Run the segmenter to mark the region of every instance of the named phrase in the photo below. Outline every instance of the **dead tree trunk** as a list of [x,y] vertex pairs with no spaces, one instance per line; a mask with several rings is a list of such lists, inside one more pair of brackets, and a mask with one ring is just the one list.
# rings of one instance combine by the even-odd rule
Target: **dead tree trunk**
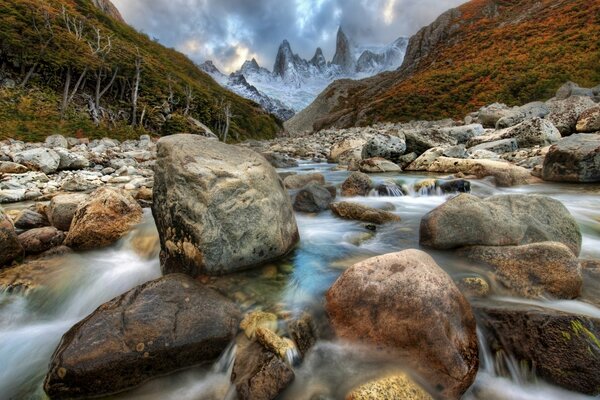
[[71,91],[70,87],[72,78],[72,73],[70,65],[67,69],[67,74],[65,80],[65,84],[63,94],[63,98],[61,106],[61,112],[60,116],[61,120],[64,118],[64,115],[69,105],[72,101],[83,81],[87,73],[88,68],[85,67],[78,79],[72,91]]
[[191,109],[192,102],[194,98],[193,95],[193,91],[191,86],[187,85],[185,90],[186,100],[186,106],[184,112],[184,114],[186,117],[189,113]]
[[137,105],[139,92],[139,88],[141,76],[142,58],[140,54],[139,49],[137,49],[137,56],[135,62],[135,73],[134,84],[132,90],[132,126],[135,127],[136,125],[137,109]]

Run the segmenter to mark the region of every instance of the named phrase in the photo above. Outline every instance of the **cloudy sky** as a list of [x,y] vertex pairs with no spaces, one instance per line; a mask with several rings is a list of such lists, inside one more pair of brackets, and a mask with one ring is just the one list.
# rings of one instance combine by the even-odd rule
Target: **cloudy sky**
[[278,46],[283,39],[288,39],[294,51],[306,58],[311,58],[317,46],[322,47],[327,59],[331,59],[335,50],[335,35],[340,24],[351,39],[359,45],[375,45],[386,44],[401,36],[409,36],[432,21],[444,11],[460,4],[466,0],[112,0],[127,21],[136,28],[159,40],[162,44],[180,50],[199,63],[211,58],[222,71],[229,72],[238,69],[245,60],[255,57],[261,65],[272,69]]

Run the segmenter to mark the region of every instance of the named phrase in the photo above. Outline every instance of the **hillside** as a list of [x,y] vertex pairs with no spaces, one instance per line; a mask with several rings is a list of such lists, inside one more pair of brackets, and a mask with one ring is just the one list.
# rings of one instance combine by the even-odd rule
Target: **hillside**
[[92,137],[109,136],[119,138],[133,137],[145,133],[162,135],[184,131],[198,131],[187,117],[193,117],[221,136],[229,119],[228,140],[273,137],[281,128],[279,122],[253,102],[242,98],[224,89],[186,57],[173,49],[168,49],[124,23],[117,9],[107,0],[5,0],[0,3],[0,114],[0,139],[11,138],[38,140],[55,133]]
[[411,38],[405,60],[399,70],[359,81],[338,81],[329,86],[308,108],[286,123],[286,129],[293,132],[330,127],[361,126],[383,121],[397,122],[418,119],[462,118],[468,113],[486,104],[498,102],[514,105],[551,97],[562,83],[571,80],[588,87],[600,84],[600,0],[473,0],[443,14],[432,24],[422,29]]

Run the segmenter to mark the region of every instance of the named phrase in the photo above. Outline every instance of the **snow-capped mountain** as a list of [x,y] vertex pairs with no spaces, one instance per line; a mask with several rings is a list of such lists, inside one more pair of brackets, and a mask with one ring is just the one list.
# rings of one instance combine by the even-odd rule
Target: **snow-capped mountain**
[[[284,120],[306,107],[333,81],[341,78],[360,79],[385,71],[397,69],[402,63],[408,44],[408,38],[402,37],[385,46],[356,46],[340,26],[336,40],[336,50],[332,60],[328,62],[325,57],[321,48],[317,48],[313,57],[309,60],[305,59],[293,52],[291,45],[286,39],[279,46],[272,72],[258,64],[255,59],[245,62],[240,69],[229,77],[219,72],[209,60],[200,66],[217,81],[240,95],[256,101],[271,112],[273,107],[279,110],[276,115]],[[283,110],[292,111],[291,115]]]

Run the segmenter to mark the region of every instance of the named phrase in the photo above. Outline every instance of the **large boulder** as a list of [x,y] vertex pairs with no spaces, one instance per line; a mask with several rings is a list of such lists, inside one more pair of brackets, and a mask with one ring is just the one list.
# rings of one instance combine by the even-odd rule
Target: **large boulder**
[[293,249],[300,238],[290,198],[273,167],[260,155],[251,150],[192,135],[174,135],[160,139],[158,143],[158,155],[155,171],[154,195],[152,209],[161,240],[161,264],[164,273],[183,272],[193,276],[201,274],[221,274],[249,268],[281,257]]
[[552,113],[546,117],[560,132],[563,136],[567,136],[575,132],[578,120],[585,111],[598,106],[590,97],[584,96],[572,96],[565,99],[551,99],[546,103]]
[[525,305],[493,303],[474,304],[480,324],[493,351],[501,351],[505,354],[511,354],[518,361],[534,366],[537,374],[548,381],[571,390],[592,395],[600,395],[600,339],[600,319],[566,313],[546,308]]
[[366,159],[378,157],[397,163],[406,151],[406,142],[404,137],[400,137],[380,134],[373,137],[366,143],[362,150],[362,158]]
[[60,164],[60,157],[54,150],[45,148],[36,148],[27,150],[17,153],[13,156],[13,161],[33,169],[41,171],[46,174],[48,174],[56,172]]
[[469,140],[467,145],[472,148],[481,144],[486,143],[494,142],[505,139],[514,139],[519,148],[528,148],[536,146],[546,146],[555,143],[561,139],[561,134],[550,121],[536,117],[524,121],[516,125],[505,129],[501,129],[485,135],[475,137]]
[[518,246],[475,246],[462,249],[459,254],[482,266],[489,267],[501,284],[520,296],[534,298],[549,295],[554,298],[565,299],[572,299],[580,296],[583,283],[581,267],[578,260],[570,249],[562,243],[550,242],[544,242]]
[[51,224],[60,230],[65,231],[69,231],[73,218],[80,204],[84,203],[88,198],[88,194],[61,194],[53,197],[49,205],[46,209],[46,214]]
[[481,159],[459,159],[444,157],[439,157],[428,168],[428,172],[461,173],[468,175],[474,175],[478,178],[493,177],[496,184],[501,187],[507,187],[528,184],[532,179],[531,173],[526,169],[522,167],[516,166],[508,162],[495,160]]
[[339,217],[344,219],[355,220],[369,223],[380,224],[391,222],[397,222],[401,220],[400,217],[390,212],[365,206],[357,203],[347,202],[339,202],[337,203],[332,203],[330,207],[333,213]]
[[334,163],[347,164],[361,160],[362,156],[362,151],[367,142],[366,139],[358,138],[352,139],[345,139],[332,145],[330,149],[329,160]]
[[420,241],[422,245],[438,249],[450,249],[476,245],[491,246],[512,246],[551,241],[565,244],[577,257],[581,250],[582,237],[577,222],[561,202],[546,196],[538,195],[524,195],[518,194],[493,196],[483,200],[467,193],[455,197],[428,213],[422,218],[420,228]]
[[489,151],[500,154],[512,152],[517,151],[519,146],[517,140],[513,138],[509,138],[507,139],[502,139],[484,143],[469,148],[469,151],[471,154],[478,151]]
[[401,172],[401,168],[396,164],[383,158],[378,157],[372,158],[361,160],[358,164],[360,171],[364,173],[380,173],[397,172]]
[[600,97],[600,85],[592,88],[584,88],[579,86],[578,84],[571,81],[568,81],[559,88],[556,93],[556,99],[563,100],[575,96],[581,96],[593,98],[597,98]]
[[559,142],[550,148],[544,160],[542,176],[544,180],[548,181],[567,182],[578,182],[583,183],[600,182],[600,134],[578,134],[564,138]]
[[67,140],[64,136],[57,134],[56,135],[52,135],[47,137],[45,140],[45,145],[46,147],[55,149],[56,148],[62,148],[67,149],[69,148],[69,144]]
[[44,390],[51,399],[72,399],[105,396],[132,388],[150,379],[188,367],[214,361],[228,345],[237,333],[240,316],[239,310],[233,303],[215,291],[182,274],[173,274],[144,284],[104,304],[65,333],[50,362],[49,370],[44,383]]
[[496,129],[501,129],[511,127],[530,119],[537,118],[543,118],[550,113],[548,106],[542,102],[532,102],[519,107],[514,107],[505,115],[496,122]]
[[487,106],[482,107],[477,113],[477,121],[482,124],[486,128],[495,128],[498,121],[502,118],[508,115],[512,111],[509,107],[504,104],[494,103]]
[[58,169],[61,170],[76,170],[81,169],[88,168],[90,164],[89,160],[84,156],[70,151],[62,148],[56,148],[54,151],[59,155],[60,161]]
[[87,200],[79,205],[74,215],[64,244],[75,249],[88,250],[104,247],[112,244],[125,235],[130,229],[141,221],[142,215],[142,209],[139,205],[127,192],[113,188],[103,187],[91,193]]
[[324,185],[325,183],[325,179],[323,175],[319,173],[311,173],[309,174],[300,174],[287,176],[284,180],[284,186],[288,189],[300,189],[304,187],[311,182],[315,182]]
[[343,183],[341,188],[341,192],[342,196],[350,197],[357,196],[367,196],[373,187],[373,183],[370,177],[364,173],[358,172],[353,172]]
[[0,267],[10,263],[23,253],[23,249],[19,241],[11,218],[5,214],[2,208],[0,208]]
[[479,361],[475,319],[469,304],[450,278],[429,255],[418,250],[406,250],[369,259],[354,265],[345,271],[326,294],[326,309],[336,334],[346,340],[358,341],[376,346],[386,352],[398,355],[421,375],[437,393],[438,397],[449,399],[459,398],[471,385],[477,372]]

